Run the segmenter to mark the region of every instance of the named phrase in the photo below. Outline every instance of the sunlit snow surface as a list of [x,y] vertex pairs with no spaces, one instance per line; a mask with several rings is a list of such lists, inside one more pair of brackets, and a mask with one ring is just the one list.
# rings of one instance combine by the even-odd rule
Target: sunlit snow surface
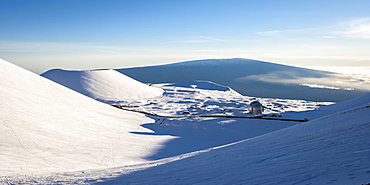
[[38,75],[0,59],[0,177],[11,175],[51,173],[90,169],[98,169],[146,162],[145,157],[151,155],[165,142],[174,137],[168,136],[142,135],[133,134],[130,132],[150,132],[151,130],[141,127],[141,124],[154,123],[154,120],[143,115],[131,112],[124,112],[106,104],[101,103],[44,78]]
[[[298,122],[276,121],[253,119],[248,119],[216,117],[198,117],[203,115],[212,116],[240,116],[245,117],[254,116],[249,114],[247,110],[249,103],[258,100],[266,107],[264,112],[265,116],[270,117],[301,119],[306,118],[310,119],[318,116],[305,114],[318,109],[323,106],[331,104],[330,102],[314,102],[298,100],[259,98],[243,96],[231,89],[211,82],[201,81],[195,81],[184,84],[157,84],[153,86],[162,87],[165,92],[162,97],[153,99],[138,101],[128,101],[116,102],[117,105],[123,106],[125,109],[150,113],[164,117],[148,116],[157,122],[140,125],[146,129],[140,132],[136,131],[130,133],[134,136],[143,137],[152,136],[157,137],[172,136],[172,139],[167,139],[163,146],[144,158],[148,161],[158,161],[154,163],[158,165],[163,161],[168,162],[177,159],[175,156],[184,155],[194,155],[205,149],[221,146],[262,135],[271,132],[298,124]],[[67,173],[46,175],[31,174],[24,176],[3,177],[3,182],[50,183],[52,182],[67,183],[78,181],[77,183],[86,183],[89,178],[101,178],[110,173],[109,170],[97,172],[96,177],[93,177],[95,172],[88,170],[88,176],[84,178],[84,172]],[[131,166],[124,169],[140,170],[142,167]],[[124,110],[121,110],[123,115],[128,112]],[[147,165],[151,166],[151,162],[143,166]],[[58,179],[60,175],[62,179]],[[183,114],[186,112],[190,114]]]
[[[28,73],[13,74],[13,69],[9,69],[4,77],[10,83],[5,83],[4,98],[26,98],[19,104],[8,104],[12,107],[13,114],[9,116],[9,109],[3,106],[4,122],[3,126],[19,124],[51,126],[53,118],[62,123],[60,127],[78,128],[79,134],[74,134],[68,129],[58,134],[67,141],[82,134],[85,142],[79,144],[75,142],[67,143],[74,151],[68,154],[58,153],[49,160],[61,168],[58,173],[54,171],[39,173],[16,174],[18,169],[6,170],[6,166],[2,166],[7,175],[0,177],[0,183],[9,184],[142,184],[354,184],[369,183],[370,169],[370,137],[370,94],[333,105],[329,102],[314,102],[299,100],[260,98],[244,96],[227,87],[205,81],[196,81],[177,84],[152,84],[164,90],[163,96],[142,100],[130,100],[114,101],[114,104],[127,110],[116,109],[93,101]],[[313,121],[304,123],[285,121],[238,118],[233,117],[254,117],[247,111],[249,103],[259,100],[265,107],[264,117],[294,119],[306,118]],[[122,160],[119,167],[94,166],[93,162],[105,156],[129,157],[127,151],[140,163]],[[61,154],[66,162],[83,160],[88,157],[92,162],[85,166],[68,166],[58,160]],[[42,151],[32,145],[27,147],[42,154],[49,153],[48,144],[56,144],[47,139],[42,142]],[[96,132],[103,131],[98,139],[95,134],[84,134],[84,127],[92,129]],[[27,129],[24,133],[25,138],[35,138]],[[5,154],[9,161],[13,160],[9,149]],[[25,155],[23,149],[18,146],[17,153]],[[53,113],[52,117],[44,113],[56,110],[58,114]],[[66,121],[84,117],[71,124]],[[146,117],[132,111],[151,114]],[[3,132],[12,137],[11,129],[7,127],[9,131]],[[17,147],[17,140],[12,139],[13,147]],[[26,81],[30,78],[34,80],[32,86]],[[61,105],[68,107],[63,109],[56,109]],[[100,127],[91,127],[101,122]],[[21,87],[28,87],[26,93]],[[37,111],[41,105],[43,112]],[[25,120],[20,122],[13,117]],[[49,92],[47,97],[42,91]],[[78,109],[77,115],[72,114]],[[74,103],[68,103],[69,98]],[[52,107],[57,102],[59,106]],[[92,144],[96,150],[91,150]],[[32,162],[32,156],[27,160]],[[65,97],[61,101],[58,97]],[[36,160],[35,167],[39,164]]]
[[119,100],[138,100],[157,97],[162,95],[163,89],[151,87],[124,75],[114,70],[93,70],[77,71],[73,71],[58,69],[52,69],[40,75],[80,93],[97,100],[104,102],[113,102]]
[[226,90],[224,86],[205,81],[196,81],[192,82],[188,82],[188,88],[182,84],[160,84],[154,85],[163,88],[165,92],[161,98],[140,101],[122,102],[117,102],[117,104],[132,110],[142,111],[163,116],[177,116],[189,114],[196,116],[199,115],[214,115],[237,116],[250,116],[247,110],[250,103],[257,100],[261,102],[265,108],[264,114],[271,116],[280,116],[288,118],[297,113],[307,111],[319,109],[321,106],[333,104],[330,102],[316,102],[301,100],[278,99],[266,98],[260,98],[244,96],[229,88]]

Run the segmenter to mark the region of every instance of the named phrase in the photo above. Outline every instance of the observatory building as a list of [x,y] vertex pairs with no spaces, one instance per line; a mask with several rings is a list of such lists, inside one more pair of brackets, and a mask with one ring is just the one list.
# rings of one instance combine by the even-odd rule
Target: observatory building
[[262,114],[264,109],[263,105],[258,101],[254,101],[250,103],[248,109],[249,113],[252,114]]

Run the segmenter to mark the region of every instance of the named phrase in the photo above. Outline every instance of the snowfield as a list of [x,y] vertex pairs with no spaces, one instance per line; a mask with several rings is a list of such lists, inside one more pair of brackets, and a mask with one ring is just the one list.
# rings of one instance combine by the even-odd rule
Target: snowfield
[[332,102],[316,102],[301,100],[275,99],[269,98],[259,98],[239,95],[239,93],[228,87],[222,86],[211,82],[203,81],[192,81],[192,82],[169,84],[156,84],[155,86],[161,87],[165,92],[161,98],[148,100],[130,101],[117,102],[117,104],[123,107],[127,107],[131,110],[146,112],[157,115],[161,115],[170,117],[173,116],[175,117],[186,114],[190,114],[196,116],[220,116],[249,117],[253,116],[247,110],[250,103],[254,101],[259,101],[264,105],[265,109],[264,113],[266,117],[270,117],[299,118],[303,119],[307,118],[298,114],[300,113],[318,109],[322,106],[333,104]]
[[115,177],[104,176],[109,184],[144,184],[148,182],[155,184],[361,184],[370,182],[370,139],[370,104],[318,119],[307,123],[294,126],[265,135],[249,139],[230,145],[179,156],[175,159],[170,159],[149,165],[137,171],[129,173],[127,168],[111,169],[110,175]]
[[0,59],[0,97],[1,101],[0,108],[0,138],[1,142],[0,149],[0,176],[8,175],[59,172],[102,168],[141,163],[147,161],[143,158],[160,148],[162,143],[171,138],[171,136],[139,135],[132,134],[129,132],[152,132],[139,125],[154,122],[154,120],[137,113],[123,112],[111,106],[98,102],[53,82]]
[[[359,184],[370,183],[370,94],[335,104],[328,102],[318,102],[273,98],[261,98],[244,96],[230,88],[208,81],[193,81],[170,84],[156,84],[148,86],[112,70],[82,71],[65,71],[57,70],[49,75],[42,74],[76,91],[71,90],[0,59],[0,109],[1,121],[0,140],[0,183],[9,184],[197,184]],[[257,100],[265,106],[264,115],[253,115],[248,113],[248,104]],[[111,104],[115,107],[96,101],[97,100]],[[150,94],[139,94],[146,91]]]

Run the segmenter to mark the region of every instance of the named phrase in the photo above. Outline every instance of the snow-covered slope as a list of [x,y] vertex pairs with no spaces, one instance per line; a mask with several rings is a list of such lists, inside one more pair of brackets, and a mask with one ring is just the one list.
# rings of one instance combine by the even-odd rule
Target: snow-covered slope
[[358,98],[364,101],[364,105],[301,124],[260,136],[231,144],[190,153],[143,164],[131,166],[125,166],[103,170],[68,173],[43,176],[36,176],[32,178],[9,181],[13,183],[30,182],[36,182],[48,184],[56,183],[65,183],[69,184],[78,183],[121,184],[257,184],[277,184],[288,185],[295,184],[299,185],[316,184],[365,184],[370,183],[370,104],[366,98]]
[[159,88],[154,87],[144,84],[122,74],[114,70],[99,70],[77,71],[71,71],[59,69],[52,69],[40,75],[54,81],[89,97],[105,102],[111,102],[131,100],[135,100],[151,98],[160,96],[163,94],[163,90]]
[[[117,103],[124,108],[170,116],[149,118],[141,115],[120,110],[94,100],[39,76],[4,61],[0,59],[0,158],[0,183],[11,184],[87,184],[98,183],[115,184],[356,184],[369,183],[370,167],[370,107],[369,100],[370,94],[330,106],[321,107],[319,103],[298,100],[268,99],[242,96],[214,83],[197,81],[174,84],[161,84],[166,93],[160,98]],[[250,119],[239,119],[234,116],[248,116],[246,109],[249,103],[256,100],[262,102],[268,109],[268,114],[277,114],[284,118],[313,116],[307,118],[326,116],[305,123],[287,122],[272,120]]]
[[370,102],[370,93],[363,95],[346,101],[340,102],[336,104],[327,107],[324,109],[329,109],[334,111],[336,112],[341,111],[352,108],[364,105]]
[[310,119],[318,118],[324,116],[343,111],[354,108],[363,106],[369,103],[370,101],[370,93],[363,95],[352,99],[341,102],[334,104],[322,107],[320,107],[319,111],[313,111],[305,113],[306,117]]
[[0,172],[1,176],[5,175],[26,174],[45,172],[61,172],[77,170],[103,168],[145,162],[144,158],[151,155],[167,139],[172,138],[171,136],[139,135],[130,132],[152,132],[139,125],[153,122],[153,120],[137,113],[125,112],[94,100],[21,68],[0,59],[0,160]]
[[[291,127],[258,137],[233,144],[183,155],[143,165],[117,168],[106,171],[93,172],[86,176],[94,178],[101,184],[222,184],[277,184],[288,185],[295,184],[299,185],[316,184],[363,184],[370,183],[370,103],[366,105]],[[73,182],[81,178],[71,174],[59,178],[66,178]]]
[[370,92],[370,82],[336,73],[320,71],[254,60],[238,58],[232,59],[213,59],[189,61],[166,65],[119,69],[117,71],[145,83],[180,83],[189,81],[202,80],[209,81],[229,87],[243,95],[247,96],[279,98],[300,99],[315,101],[332,101],[337,102],[347,100]]

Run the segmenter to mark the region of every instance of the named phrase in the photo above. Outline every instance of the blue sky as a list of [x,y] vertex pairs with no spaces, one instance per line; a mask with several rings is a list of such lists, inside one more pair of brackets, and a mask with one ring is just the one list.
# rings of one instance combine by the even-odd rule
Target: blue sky
[[105,68],[115,68],[163,64],[196,59],[215,58],[231,58],[240,57],[301,66],[370,66],[370,1],[366,0],[258,0],[113,0],[0,0],[0,57],[35,72],[40,73],[51,68],[82,69]]

